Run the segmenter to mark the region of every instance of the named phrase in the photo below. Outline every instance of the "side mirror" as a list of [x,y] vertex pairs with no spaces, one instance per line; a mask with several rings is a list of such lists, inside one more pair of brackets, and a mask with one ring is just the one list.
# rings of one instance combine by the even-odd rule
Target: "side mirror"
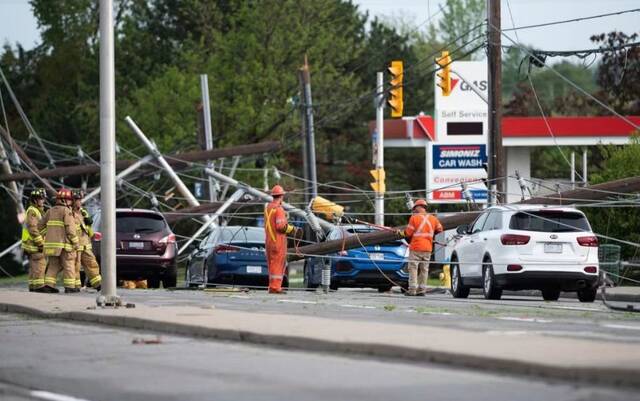
[[464,224],[462,225],[461,225],[456,228],[456,232],[461,235],[468,234],[469,229],[469,225],[468,224]]

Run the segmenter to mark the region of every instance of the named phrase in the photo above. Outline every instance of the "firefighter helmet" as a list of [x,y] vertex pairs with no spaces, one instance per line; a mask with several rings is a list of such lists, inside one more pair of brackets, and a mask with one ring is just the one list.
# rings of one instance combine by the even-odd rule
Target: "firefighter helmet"
[[271,191],[271,195],[274,196],[281,196],[285,195],[286,192],[284,191],[283,187],[279,185],[275,185],[272,189]]
[[427,207],[427,202],[423,199],[420,199],[416,200],[413,206],[414,209],[419,206],[420,206],[426,209]]
[[32,190],[30,194],[30,199],[46,199],[46,191],[42,188],[36,188]]
[[83,199],[85,195],[84,191],[80,189],[75,189],[77,190],[73,190],[72,193],[73,199]]
[[71,200],[73,199],[73,195],[71,191],[70,190],[65,188],[62,188],[58,190],[57,195],[57,199],[64,200]]

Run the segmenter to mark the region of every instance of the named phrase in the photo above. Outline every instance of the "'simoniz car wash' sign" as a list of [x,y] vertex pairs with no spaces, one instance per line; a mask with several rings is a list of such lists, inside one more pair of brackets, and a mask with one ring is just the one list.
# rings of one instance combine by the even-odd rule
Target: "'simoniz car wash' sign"
[[435,141],[427,145],[427,156],[430,161],[427,165],[427,183],[428,199],[434,203],[460,203],[466,202],[463,192],[463,183],[476,203],[487,203],[487,188],[483,182],[487,177],[485,166],[487,159],[488,121],[488,106],[458,74],[474,84],[486,96],[488,88],[487,79],[487,66],[485,61],[461,61],[452,63],[451,84],[452,89],[450,96],[443,96],[441,89],[437,86],[439,78],[435,77],[435,126],[436,136]]

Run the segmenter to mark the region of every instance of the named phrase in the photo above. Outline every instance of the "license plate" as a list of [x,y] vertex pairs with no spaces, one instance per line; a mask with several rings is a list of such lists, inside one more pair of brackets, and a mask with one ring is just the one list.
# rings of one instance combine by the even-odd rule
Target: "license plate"
[[384,254],[382,253],[370,253],[369,256],[371,260],[384,260]]
[[247,273],[259,274],[262,273],[262,267],[260,266],[247,266],[246,269],[247,269]]
[[129,242],[128,245],[129,248],[132,249],[144,249],[144,242]]
[[554,243],[545,243],[544,246],[544,252],[547,253],[562,253],[563,249],[562,244]]

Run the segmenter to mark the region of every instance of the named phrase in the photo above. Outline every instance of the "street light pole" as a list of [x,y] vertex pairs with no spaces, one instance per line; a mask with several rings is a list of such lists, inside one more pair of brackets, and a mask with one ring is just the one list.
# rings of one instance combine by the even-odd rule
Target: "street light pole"
[[100,21],[99,25],[100,33],[100,152],[101,198],[102,215],[101,226],[103,237],[101,244],[101,265],[103,278],[102,282],[101,293],[97,300],[98,305],[118,306],[122,303],[116,293],[116,237],[115,214],[116,205],[115,158],[115,94],[114,39],[113,0],[100,0]]

